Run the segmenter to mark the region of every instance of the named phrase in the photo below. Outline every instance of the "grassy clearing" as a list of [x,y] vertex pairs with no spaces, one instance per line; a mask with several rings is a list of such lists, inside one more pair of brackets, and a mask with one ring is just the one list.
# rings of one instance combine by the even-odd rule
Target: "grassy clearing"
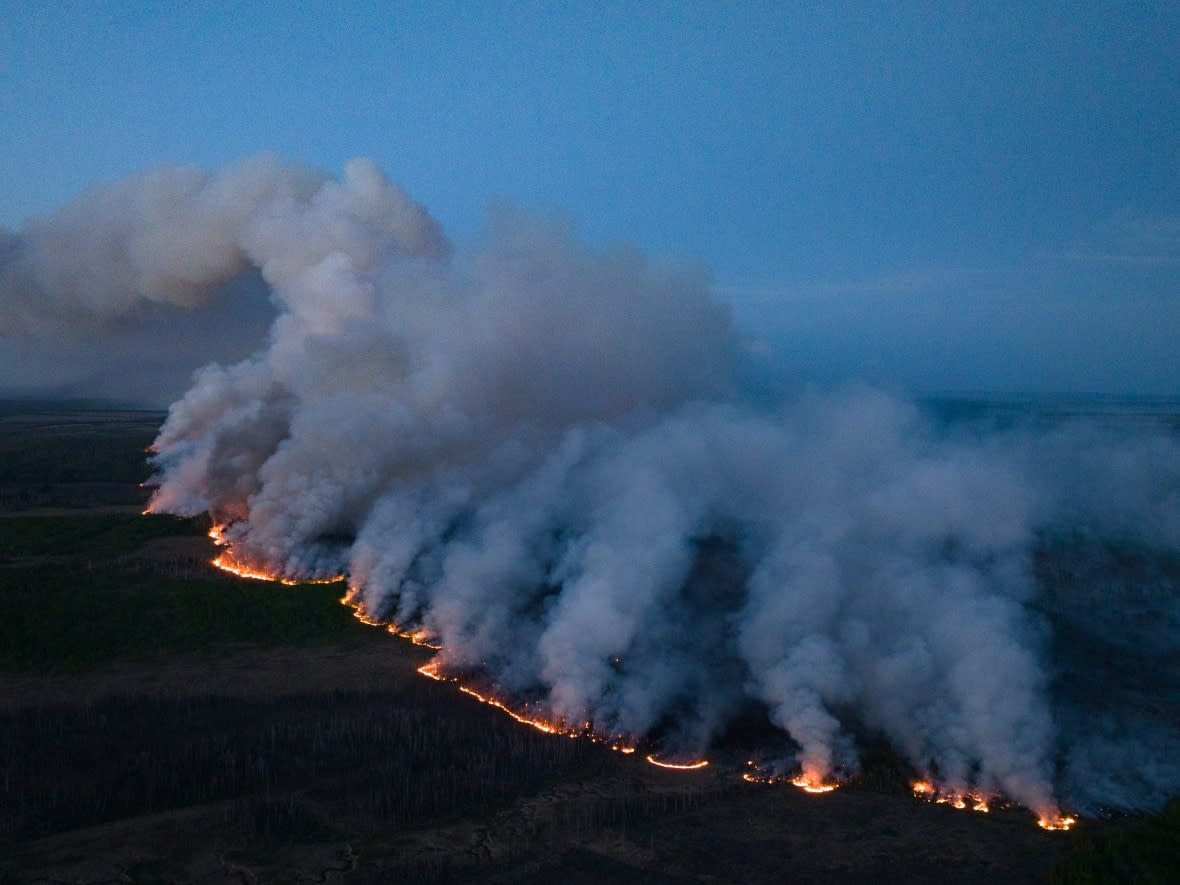
[[240,581],[173,579],[152,575],[124,575],[97,570],[63,571],[59,566],[0,570],[0,669],[30,672],[84,669],[115,658],[153,656],[208,650],[239,644],[269,646],[341,643],[367,638],[371,631],[359,624],[338,601],[342,588],[332,585],[288,587]]
[[77,559],[101,560],[135,551],[148,541],[156,538],[201,535],[207,530],[207,520],[125,514],[90,514],[82,511],[75,515],[47,516],[9,516],[0,525],[0,565],[14,558],[32,556],[52,556]]
[[[202,537],[208,529],[207,520],[106,512],[89,508],[142,501],[146,493],[138,486],[150,473],[144,450],[154,437],[161,415],[140,412],[55,410],[28,403],[0,404],[0,502],[8,511],[0,521],[0,669],[26,672],[77,671],[117,658],[162,656],[236,646],[319,645],[355,641],[368,634],[338,602],[341,586],[284,587],[229,579],[203,567],[204,551],[199,544],[172,563],[140,553],[149,542],[170,538]],[[22,512],[37,507],[66,508],[77,512],[51,515]]]
[[148,569],[134,555],[150,540],[177,537],[202,537],[207,529],[206,520],[81,513],[75,516],[9,516],[0,521],[0,669],[28,672],[85,669],[119,657],[142,657],[210,650],[230,645],[318,645],[359,640],[369,634],[338,601],[343,589],[340,585],[283,586],[224,578],[212,571],[200,576],[170,576]]

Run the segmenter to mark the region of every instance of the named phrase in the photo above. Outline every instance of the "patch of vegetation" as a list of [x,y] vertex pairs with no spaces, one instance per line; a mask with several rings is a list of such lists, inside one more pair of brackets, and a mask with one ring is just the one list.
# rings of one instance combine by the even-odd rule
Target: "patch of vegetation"
[[455,705],[453,697],[424,680],[411,679],[398,688],[328,692],[280,697],[112,697],[83,706],[46,708],[35,713],[0,714],[0,782],[5,785],[5,802],[0,808],[0,832],[20,840],[170,809],[234,800],[225,813],[227,823],[252,840],[296,844],[334,838],[338,822],[359,816],[393,827],[452,820],[493,809],[550,781],[558,773],[566,777],[598,773],[611,762],[609,751],[585,741],[553,740],[478,705]]
[[49,516],[6,516],[0,524],[0,563],[15,557],[44,556],[103,559],[134,551],[148,541],[156,538],[201,535],[208,530],[208,518],[183,519],[167,516],[144,516],[129,514],[91,514],[81,511],[77,515]]
[[0,483],[38,482],[42,483],[100,482],[137,484],[148,474],[145,450],[155,438],[156,428],[147,422],[124,426],[93,428],[87,425],[20,427],[0,432]]
[[153,575],[123,574],[102,569],[64,569],[57,564],[32,568],[0,569],[0,668],[21,671],[77,670],[125,656],[154,656],[244,644],[268,646],[340,643],[370,638],[373,631],[360,625],[338,601],[342,587],[335,585],[282,586],[243,581],[176,579]]
[[1144,885],[1165,885],[1176,882],[1180,876],[1180,797],[1169,802],[1161,814],[1147,817],[1121,830],[1094,839],[1082,837],[1078,848],[1053,869],[1050,880],[1053,885],[1119,885],[1132,882]]

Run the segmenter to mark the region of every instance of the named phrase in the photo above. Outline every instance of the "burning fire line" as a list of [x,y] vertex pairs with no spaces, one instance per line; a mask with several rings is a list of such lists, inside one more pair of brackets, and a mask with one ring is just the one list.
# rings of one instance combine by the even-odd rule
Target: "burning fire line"
[[839,783],[805,772],[793,777],[771,774],[758,767],[753,761],[749,760],[746,765],[754,770],[742,773],[742,779],[749,783],[766,784],[790,784],[810,794],[822,794],[832,792],[839,788]]
[[[627,742],[595,733],[588,721],[579,729],[519,712],[500,699],[482,693],[460,682],[459,677],[443,675],[439,661],[435,659],[418,668],[417,672],[434,681],[455,683],[460,691],[506,714],[516,721],[546,734],[588,739],[596,743],[609,742],[609,749],[625,755],[635,754],[636,747]],[[297,580],[235,562],[229,550],[229,543],[224,536],[225,527],[214,525],[208,533],[215,545],[228,548],[210,561],[213,566],[242,578],[280,583],[286,585],[338,583],[345,580],[346,576]],[[927,801],[982,813],[990,812],[991,799],[983,794],[968,792],[942,792],[927,778],[912,783],[912,794]],[[769,784],[788,783],[810,794],[824,794],[836,790],[840,785],[805,772],[793,777],[767,774],[750,761],[746,764],[754,770],[742,773],[742,779],[748,783]],[[437,650],[442,649],[426,630],[408,631],[394,624],[372,618],[346,594],[339,602],[353,609],[353,616],[366,625],[385,628],[390,634],[409,640],[415,644]],[[1068,831],[1078,822],[1074,815],[1054,814],[1039,816],[1037,825],[1046,831]],[[705,759],[682,763],[664,761],[649,753],[644,759],[653,766],[676,771],[693,771],[703,769],[711,763]]]
[[217,546],[228,548],[212,560],[210,565],[239,577],[252,580],[275,582],[288,586],[305,585],[315,585],[337,583],[345,580],[344,574],[323,578],[294,579],[278,575],[272,572],[240,563],[234,560],[228,542],[224,537],[225,527],[214,525],[207,534]]
[[808,793],[819,794],[831,792],[837,789],[838,784],[826,783],[807,774],[803,774],[791,779],[790,783]]
[[[936,804],[945,804],[959,810],[968,809],[981,813],[989,813],[995,797],[968,791],[962,793],[951,791],[946,792],[940,791],[930,779],[922,779],[912,783],[912,790],[915,796]],[[1069,831],[1077,822],[1077,816],[1058,813],[1039,816],[1037,823],[1040,828],[1050,831]],[[1009,803],[1003,803],[998,807],[1009,808]]]
[[654,754],[649,754],[645,758],[648,763],[661,768],[680,771],[689,771],[703,769],[709,765],[709,761],[702,759],[687,763],[676,763],[659,760]]
[[293,579],[277,575],[261,569],[257,569],[234,561],[228,553],[222,553],[210,562],[213,566],[241,578],[261,581],[276,582],[287,586],[329,584],[345,581],[345,576],[341,575],[325,578]]
[[[591,722],[585,722],[581,728],[573,728],[563,723],[529,715],[525,712],[513,708],[503,701],[490,695],[485,694],[461,683],[459,677],[443,675],[438,660],[432,660],[416,670],[422,675],[435,681],[454,683],[460,691],[480,701],[501,711],[517,722],[531,727],[545,734],[565,736],[571,738],[583,738],[595,743],[608,743],[609,749],[627,755],[633,754],[637,748],[616,738],[606,737],[593,731]],[[700,767],[709,763],[705,762],[691,767]]]
[[395,624],[375,619],[366,614],[358,603],[353,602],[349,595],[346,595],[339,600],[341,604],[351,609],[354,618],[366,625],[385,629],[390,634],[409,641],[418,646],[429,648],[433,650],[441,650],[441,645],[434,641],[430,633],[424,630],[409,631]]
[[947,804],[956,809],[962,810],[969,808],[975,812],[986,813],[990,811],[991,797],[979,793],[969,792],[945,792],[938,790],[930,780],[924,779],[913,782],[912,787],[915,796],[937,804]]
[[[635,747],[614,738],[609,738],[593,733],[589,721],[580,729],[575,729],[515,710],[502,700],[482,693],[460,682],[458,677],[444,676],[437,661],[432,661],[418,669],[419,673],[436,681],[456,683],[459,690],[490,706],[497,708],[519,723],[527,725],[547,734],[562,734],[572,738],[585,737],[595,742],[610,741],[610,749],[628,755],[635,752]],[[276,581],[285,585],[334,583],[345,580],[344,574],[325,579],[295,580],[236,562],[227,549],[212,560],[211,565],[242,578],[264,581]],[[353,610],[353,616],[366,625],[384,628],[390,633],[422,646],[437,650],[441,648],[425,630],[409,631],[397,625],[373,618],[364,612],[361,607],[346,595],[339,601]],[[229,548],[224,536],[224,527],[214,525],[207,534],[216,545]]]
[[1069,831],[1077,822],[1077,817],[1070,815],[1057,815],[1053,817],[1040,817],[1038,820],[1038,826],[1048,831]]

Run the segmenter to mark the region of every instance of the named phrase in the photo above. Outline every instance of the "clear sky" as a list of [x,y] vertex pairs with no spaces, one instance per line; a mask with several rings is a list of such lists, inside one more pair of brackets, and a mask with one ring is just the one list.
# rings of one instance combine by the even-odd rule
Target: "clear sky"
[[733,303],[747,336],[787,372],[824,381],[849,377],[922,390],[1002,390],[1180,394],[1180,3],[922,3],[256,3],[0,2],[0,223],[14,229],[88,187],[158,163],[220,164],[264,150],[332,171],[354,156],[372,156],[460,241],[475,236],[488,203],[500,199],[569,217],[592,242],[628,240],[655,254],[693,257],[710,266],[720,295]]

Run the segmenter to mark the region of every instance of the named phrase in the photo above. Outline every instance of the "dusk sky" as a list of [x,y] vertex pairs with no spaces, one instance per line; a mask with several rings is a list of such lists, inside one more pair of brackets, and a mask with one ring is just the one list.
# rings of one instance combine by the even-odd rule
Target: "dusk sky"
[[[852,378],[922,392],[1004,391],[1179,395],[1180,379],[1180,3],[1153,3],[479,3],[215,4],[12,2],[0,2],[0,225],[16,231],[88,188],[161,163],[215,167],[263,151],[336,173],[353,156],[371,157],[439,220],[461,249],[477,237],[488,207],[501,200],[565,218],[591,243],[632,242],[648,253],[698,260],[710,269],[718,296],[732,304],[747,342],[776,371],[825,383]],[[0,379],[14,367],[14,346],[0,344]]]

